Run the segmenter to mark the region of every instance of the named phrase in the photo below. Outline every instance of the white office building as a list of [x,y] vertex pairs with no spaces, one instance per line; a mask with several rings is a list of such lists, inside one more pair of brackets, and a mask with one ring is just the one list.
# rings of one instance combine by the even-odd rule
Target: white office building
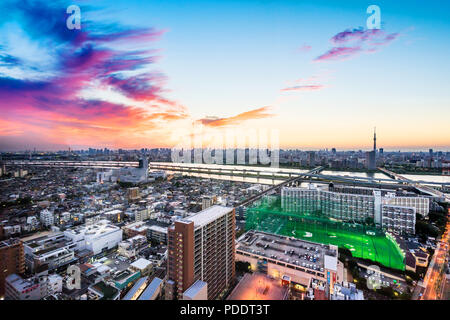
[[75,261],[74,250],[76,246],[72,241],[67,239],[61,231],[44,236],[24,241],[25,262],[28,269],[32,271],[41,266],[47,266],[48,270],[52,270]]
[[122,240],[122,230],[112,224],[107,220],[101,220],[94,225],[85,225],[77,227],[64,231],[65,236],[73,241],[76,245],[76,250],[90,250],[94,254],[98,254],[104,250],[111,249],[119,244]]

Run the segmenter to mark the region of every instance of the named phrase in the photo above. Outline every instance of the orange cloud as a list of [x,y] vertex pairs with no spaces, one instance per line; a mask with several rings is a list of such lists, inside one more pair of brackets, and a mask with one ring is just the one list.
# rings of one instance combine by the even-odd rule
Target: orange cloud
[[204,118],[199,120],[203,125],[213,127],[219,127],[235,125],[240,123],[244,121],[258,119],[269,118],[275,115],[268,113],[270,107],[266,106],[260,108],[241,113],[235,116],[225,118],[211,117]]

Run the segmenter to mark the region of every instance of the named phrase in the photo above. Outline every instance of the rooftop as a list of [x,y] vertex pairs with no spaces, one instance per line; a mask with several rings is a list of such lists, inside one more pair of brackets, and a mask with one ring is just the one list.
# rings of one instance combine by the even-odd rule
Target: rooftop
[[194,226],[203,226],[230,212],[230,211],[234,209],[233,207],[228,207],[217,205],[215,205],[201,211],[196,214],[182,220],[183,221],[190,222],[194,222]]
[[202,290],[207,284],[206,282],[199,280],[197,280],[194,284],[189,287],[183,294],[183,296],[188,297],[192,299],[194,299],[200,290]]
[[100,220],[94,225],[84,225],[73,228],[65,231],[66,234],[78,235],[91,236],[99,236],[99,235],[114,231],[120,230],[120,228],[115,226],[112,224],[107,220]]
[[163,281],[162,279],[155,277],[148,286],[145,290],[141,295],[138,300],[150,300],[153,296],[156,291],[162,283]]
[[324,272],[320,268],[327,268],[332,270],[336,270],[337,262],[337,247],[328,245],[320,244],[303,240],[257,231],[249,231],[242,236],[239,240],[236,250],[265,257],[278,261],[282,261],[291,264],[304,267],[312,270]]
[[99,298],[103,300],[108,300],[114,298],[117,294],[119,291],[118,289],[105,283],[105,282],[102,281],[92,286],[91,288],[97,292],[103,297]]
[[5,248],[3,247],[8,247],[21,244],[20,243],[20,239],[16,238],[10,238],[12,239],[3,240],[5,241],[0,241],[0,249]]
[[149,227],[150,230],[162,233],[166,233],[168,232],[168,228],[167,227],[163,227],[155,225],[153,225]]
[[130,266],[140,270],[147,268],[151,263],[150,261],[143,258],[140,258],[131,264]]
[[148,277],[141,277],[136,283],[128,292],[122,300],[131,300],[135,294],[139,291],[146,281],[147,281]]
[[285,300],[287,294],[288,288],[282,286],[279,280],[272,279],[263,274],[259,273],[252,274],[246,273],[245,275],[235,288],[227,299],[228,300]]

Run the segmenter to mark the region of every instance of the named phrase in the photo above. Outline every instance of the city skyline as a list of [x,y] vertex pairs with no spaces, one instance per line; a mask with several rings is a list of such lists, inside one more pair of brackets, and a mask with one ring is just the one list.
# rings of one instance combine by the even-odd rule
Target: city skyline
[[366,29],[367,3],[351,1],[338,7],[328,0],[320,3],[287,1],[277,2],[212,3],[193,1],[185,5],[173,0],[163,4],[116,1],[78,2],[81,12],[81,30],[69,30],[66,26],[68,2],[6,1],[0,6],[7,16],[0,24],[0,109],[3,115],[0,121],[0,151],[38,150],[50,151],[91,148],[130,149],[172,147],[191,134],[195,126],[202,125],[205,135],[222,134],[230,128],[278,129],[280,148],[310,150],[335,148],[339,150],[370,150],[373,126],[379,131],[378,146],[388,151],[450,150],[450,131],[447,124],[450,97],[444,85],[448,71],[446,56],[450,45],[445,41],[450,25],[444,13],[449,5],[431,2],[425,7],[417,1],[402,3],[378,2],[381,12],[381,29]]
[[[0,305],[32,301],[50,305],[44,313],[63,314],[54,308],[81,300],[99,310],[103,318],[109,308],[96,308],[94,304],[113,300],[127,315],[131,309],[118,305],[122,301],[141,301],[145,308],[175,318],[250,316],[262,318],[280,317],[280,311],[303,315],[306,307],[323,314],[319,304],[351,303],[432,300],[450,300],[450,114],[449,65],[450,2],[410,0],[391,1],[273,0],[175,0],[157,1],[127,0],[0,0]],[[416,303],[400,310],[413,310]]]

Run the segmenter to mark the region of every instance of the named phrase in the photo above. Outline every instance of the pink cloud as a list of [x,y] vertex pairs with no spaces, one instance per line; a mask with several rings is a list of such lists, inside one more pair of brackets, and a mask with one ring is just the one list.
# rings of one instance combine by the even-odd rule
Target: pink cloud
[[364,52],[368,53],[372,53],[377,51],[376,47],[386,46],[398,38],[400,34],[396,33],[386,34],[385,30],[377,29],[369,29],[365,30],[362,28],[357,29],[349,29],[338,33],[330,39],[330,42],[338,46],[333,47],[323,54],[314,59],[315,62],[344,60],[352,57]]
[[311,50],[312,48],[312,46],[305,44],[304,44],[298,48],[297,51],[300,52],[307,52]]
[[324,86],[322,85],[297,85],[299,86],[294,86],[281,89],[281,91],[285,92],[292,91],[315,91],[324,88]]
[[334,47],[325,53],[317,57],[317,58],[313,60],[317,62],[323,61],[332,60],[341,60],[349,58],[361,52],[361,48],[359,47]]

